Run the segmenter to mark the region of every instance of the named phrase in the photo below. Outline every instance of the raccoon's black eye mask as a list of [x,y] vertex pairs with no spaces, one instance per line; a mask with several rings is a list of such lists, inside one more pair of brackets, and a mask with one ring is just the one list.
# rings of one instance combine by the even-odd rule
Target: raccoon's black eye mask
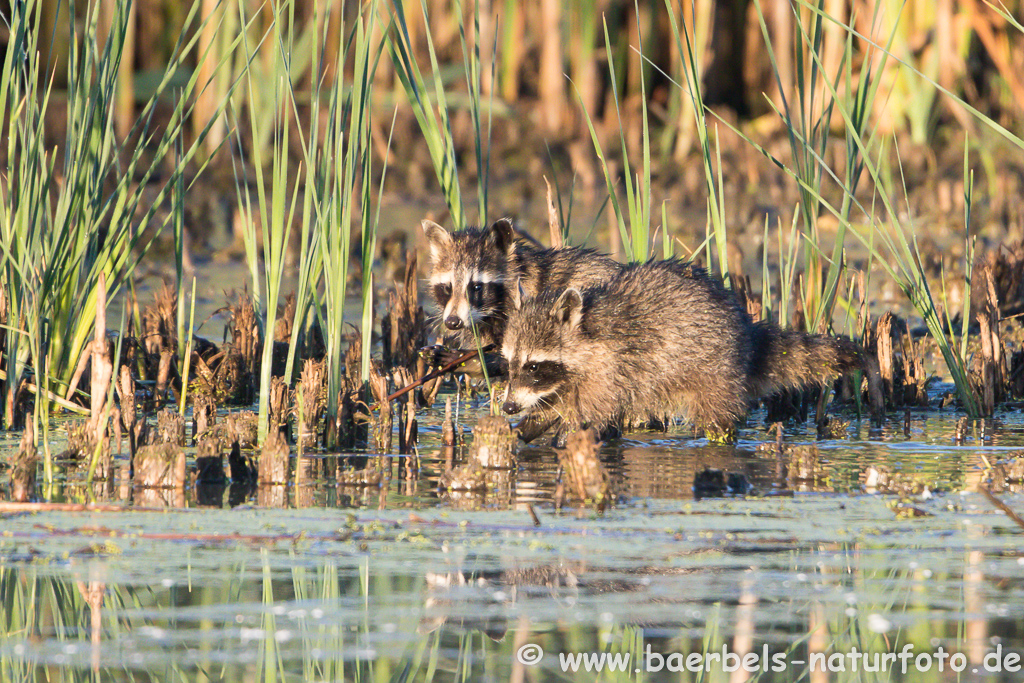
[[435,300],[442,304],[447,303],[451,296],[452,292],[452,286],[448,283],[435,284],[433,288]]
[[563,364],[556,361],[543,361],[535,362],[531,361],[522,366],[522,372],[525,380],[534,387],[539,388],[544,388],[557,385],[565,375],[565,369]]

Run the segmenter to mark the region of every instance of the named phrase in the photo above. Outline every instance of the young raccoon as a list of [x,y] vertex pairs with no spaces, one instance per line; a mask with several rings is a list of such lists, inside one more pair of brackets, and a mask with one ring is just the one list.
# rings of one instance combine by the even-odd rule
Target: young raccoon
[[470,349],[477,347],[473,332],[474,325],[483,347],[500,343],[505,324],[509,287],[521,286],[531,297],[548,288],[585,287],[605,282],[621,270],[621,264],[591,249],[575,248],[543,248],[517,239],[511,220],[504,217],[485,229],[471,228],[452,233],[432,221],[424,220],[422,226],[430,246],[432,270],[429,280],[432,295],[438,307],[443,328],[461,348]]
[[625,266],[619,275],[600,287],[545,292],[531,300],[513,296],[500,353],[508,363],[509,381],[503,410],[510,414],[528,411],[519,432],[528,441],[558,423],[560,435],[588,426],[604,429],[679,414],[712,433],[727,434],[746,413],[749,401],[785,389],[817,384],[861,365],[860,353],[854,343],[836,338],[780,329],[772,323],[754,323],[729,290],[703,270],[675,259]]

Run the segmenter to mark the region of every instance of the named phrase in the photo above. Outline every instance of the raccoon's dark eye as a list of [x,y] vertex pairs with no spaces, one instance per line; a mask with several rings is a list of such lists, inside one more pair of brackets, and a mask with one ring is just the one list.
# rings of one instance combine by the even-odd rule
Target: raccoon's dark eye
[[525,370],[532,374],[537,372],[539,368],[538,364],[536,362],[532,362],[525,365]]
[[483,283],[479,282],[471,282],[469,288],[471,293],[477,294],[483,291]]

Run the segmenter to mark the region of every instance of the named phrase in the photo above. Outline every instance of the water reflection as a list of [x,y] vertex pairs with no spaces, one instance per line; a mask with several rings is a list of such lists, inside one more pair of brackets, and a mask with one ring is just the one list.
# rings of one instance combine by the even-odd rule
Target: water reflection
[[[596,673],[563,674],[558,654],[601,653],[650,658],[644,681],[864,680],[864,671],[811,671],[799,662],[853,651],[887,656],[911,646],[915,653],[961,653],[969,668],[867,674],[868,680],[1019,680],[1011,671],[988,676],[984,664],[1001,645],[1003,655],[1024,652],[1024,561],[1018,524],[972,489],[984,483],[1014,510],[1024,509],[1021,425],[1007,415],[980,436],[954,445],[955,421],[933,413],[912,418],[909,438],[899,425],[880,437],[853,423],[849,440],[818,441],[800,427],[785,431],[782,446],[753,420],[737,446],[708,445],[684,431],[640,434],[602,445],[601,456],[614,481],[618,502],[600,515],[588,507],[554,510],[557,454],[545,446],[522,449],[518,469],[487,471],[487,488],[479,493],[440,491],[437,481],[462,454],[448,456],[425,439],[417,469],[402,460],[362,456],[358,467],[377,466],[378,477],[346,484],[349,459],[321,453],[297,459],[291,485],[268,487],[224,483],[183,489],[131,489],[121,478],[89,485],[70,477],[48,493],[53,501],[109,501],[133,507],[132,512],[0,512],[0,680],[527,680],[597,680]],[[687,656],[724,652],[742,657],[782,654],[786,671],[688,671]],[[694,478],[710,469],[743,477],[756,495],[693,496]],[[886,475],[889,489],[865,487],[868,468]],[[632,670],[603,676],[600,680],[637,680]],[[916,514],[904,516],[894,503],[904,496]],[[428,412],[423,433],[434,435]]]

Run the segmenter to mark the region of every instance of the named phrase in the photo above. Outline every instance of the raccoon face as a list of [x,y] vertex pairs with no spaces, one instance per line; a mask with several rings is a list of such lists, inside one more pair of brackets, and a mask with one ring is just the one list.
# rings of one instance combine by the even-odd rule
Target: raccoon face
[[556,408],[562,392],[569,386],[572,378],[572,338],[582,319],[582,298],[578,290],[572,287],[561,294],[553,304],[548,296],[520,303],[519,295],[511,298],[513,306],[502,346],[502,355],[508,366],[509,380],[503,407],[504,412],[511,414],[541,406]]
[[441,226],[428,220],[421,222],[431,249],[432,271],[429,279],[432,295],[441,313],[440,318],[448,330],[462,330],[503,315],[505,306],[505,277],[514,240],[511,221],[503,218],[484,230],[472,228],[451,234]]

